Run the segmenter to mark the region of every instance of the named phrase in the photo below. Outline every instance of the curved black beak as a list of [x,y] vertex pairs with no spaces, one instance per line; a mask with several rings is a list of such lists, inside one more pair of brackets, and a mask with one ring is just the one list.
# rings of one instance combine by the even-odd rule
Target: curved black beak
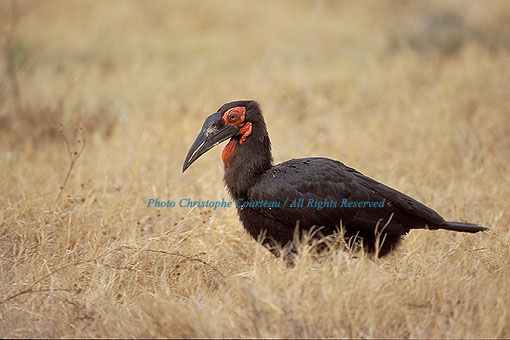
[[207,117],[200,132],[189,150],[184,162],[183,168],[183,172],[195,161],[202,155],[218,144],[230,138],[235,136],[239,133],[239,129],[235,126],[223,124],[222,117],[220,112],[217,112]]

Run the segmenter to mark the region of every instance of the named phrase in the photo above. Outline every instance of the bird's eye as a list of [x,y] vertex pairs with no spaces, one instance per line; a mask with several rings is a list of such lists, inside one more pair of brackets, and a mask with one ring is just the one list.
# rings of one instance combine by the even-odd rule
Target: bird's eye
[[229,116],[229,120],[233,122],[237,120],[238,116],[237,114],[232,114]]

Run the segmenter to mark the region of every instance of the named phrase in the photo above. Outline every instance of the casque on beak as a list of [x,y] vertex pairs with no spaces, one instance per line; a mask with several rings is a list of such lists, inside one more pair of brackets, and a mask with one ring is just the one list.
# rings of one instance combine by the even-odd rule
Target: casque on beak
[[231,125],[225,125],[220,112],[216,112],[208,117],[205,120],[201,130],[188,152],[183,165],[183,172],[202,155],[220,143],[239,134],[239,128]]

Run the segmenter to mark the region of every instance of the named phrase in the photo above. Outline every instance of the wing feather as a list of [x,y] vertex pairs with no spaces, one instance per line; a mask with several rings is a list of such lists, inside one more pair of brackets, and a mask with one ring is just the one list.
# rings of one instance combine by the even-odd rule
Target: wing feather
[[[434,211],[408,196],[367,177],[355,170],[346,166],[340,162],[325,158],[306,158],[304,159],[294,159],[275,166],[261,177],[257,184],[248,191],[248,201],[255,201],[279,202],[281,207],[265,208],[250,208],[263,215],[289,227],[294,228],[298,222],[301,227],[307,229],[313,226],[325,226],[329,228],[334,228],[340,225],[340,221],[345,226],[351,226],[373,233],[379,220],[384,224],[392,217],[385,230],[389,234],[403,234],[414,228],[423,228],[426,224],[437,225],[445,223],[443,219]],[[342,200],[353,201],[386,201],[383,207],[354,208],[341,205]],[[325,207],[321,209],[312,203],[329,202],[337,202],[337,207]],[[303,199],[304,207],[290,207],[291,203],[299,199]]]

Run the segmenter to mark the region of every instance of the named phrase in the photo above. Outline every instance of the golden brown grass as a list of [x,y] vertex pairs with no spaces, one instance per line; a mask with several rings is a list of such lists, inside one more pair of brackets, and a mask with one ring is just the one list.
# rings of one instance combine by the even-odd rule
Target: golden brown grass
[[[510,5],[507,1],[391,2],[242,2],[20,1],[21,12],[12,46],[23,110],[16,110],[3,53],[0,72],[0,337],[451,337],[457,338],[510,337],[510,208],[510,43],[500,31],[508,28]],[[223,185],[219,147],[202,157],[185,174],[181,174],[182,161],[205,116],[225,102],[242,98],[258,99],[264,108],[277,163],[295,157],[321,155],[337,159],[432,206],[447,219],[481,223],[492,231],[471,235],[441,231],[413,231],[394,254],[382,259],[354,258],[341,251],[318,263],[305,250],[292,269],[247,237],[233,209],[146,208],[148,198],[179,200],[183,198],[220,200],[228,197]],[[80,149],[74,129],[82,126],[87,138],[84,153],[76,161],[61,198],[57,198],[71,161],[59,129],[60,121],[73,151]],[[2,1],[2,45],[8,33],[8,2]],[[427,28],[428,18],[447,21],[435,31]],[[441,13],[453,13],[463,24],[445,19]]]

